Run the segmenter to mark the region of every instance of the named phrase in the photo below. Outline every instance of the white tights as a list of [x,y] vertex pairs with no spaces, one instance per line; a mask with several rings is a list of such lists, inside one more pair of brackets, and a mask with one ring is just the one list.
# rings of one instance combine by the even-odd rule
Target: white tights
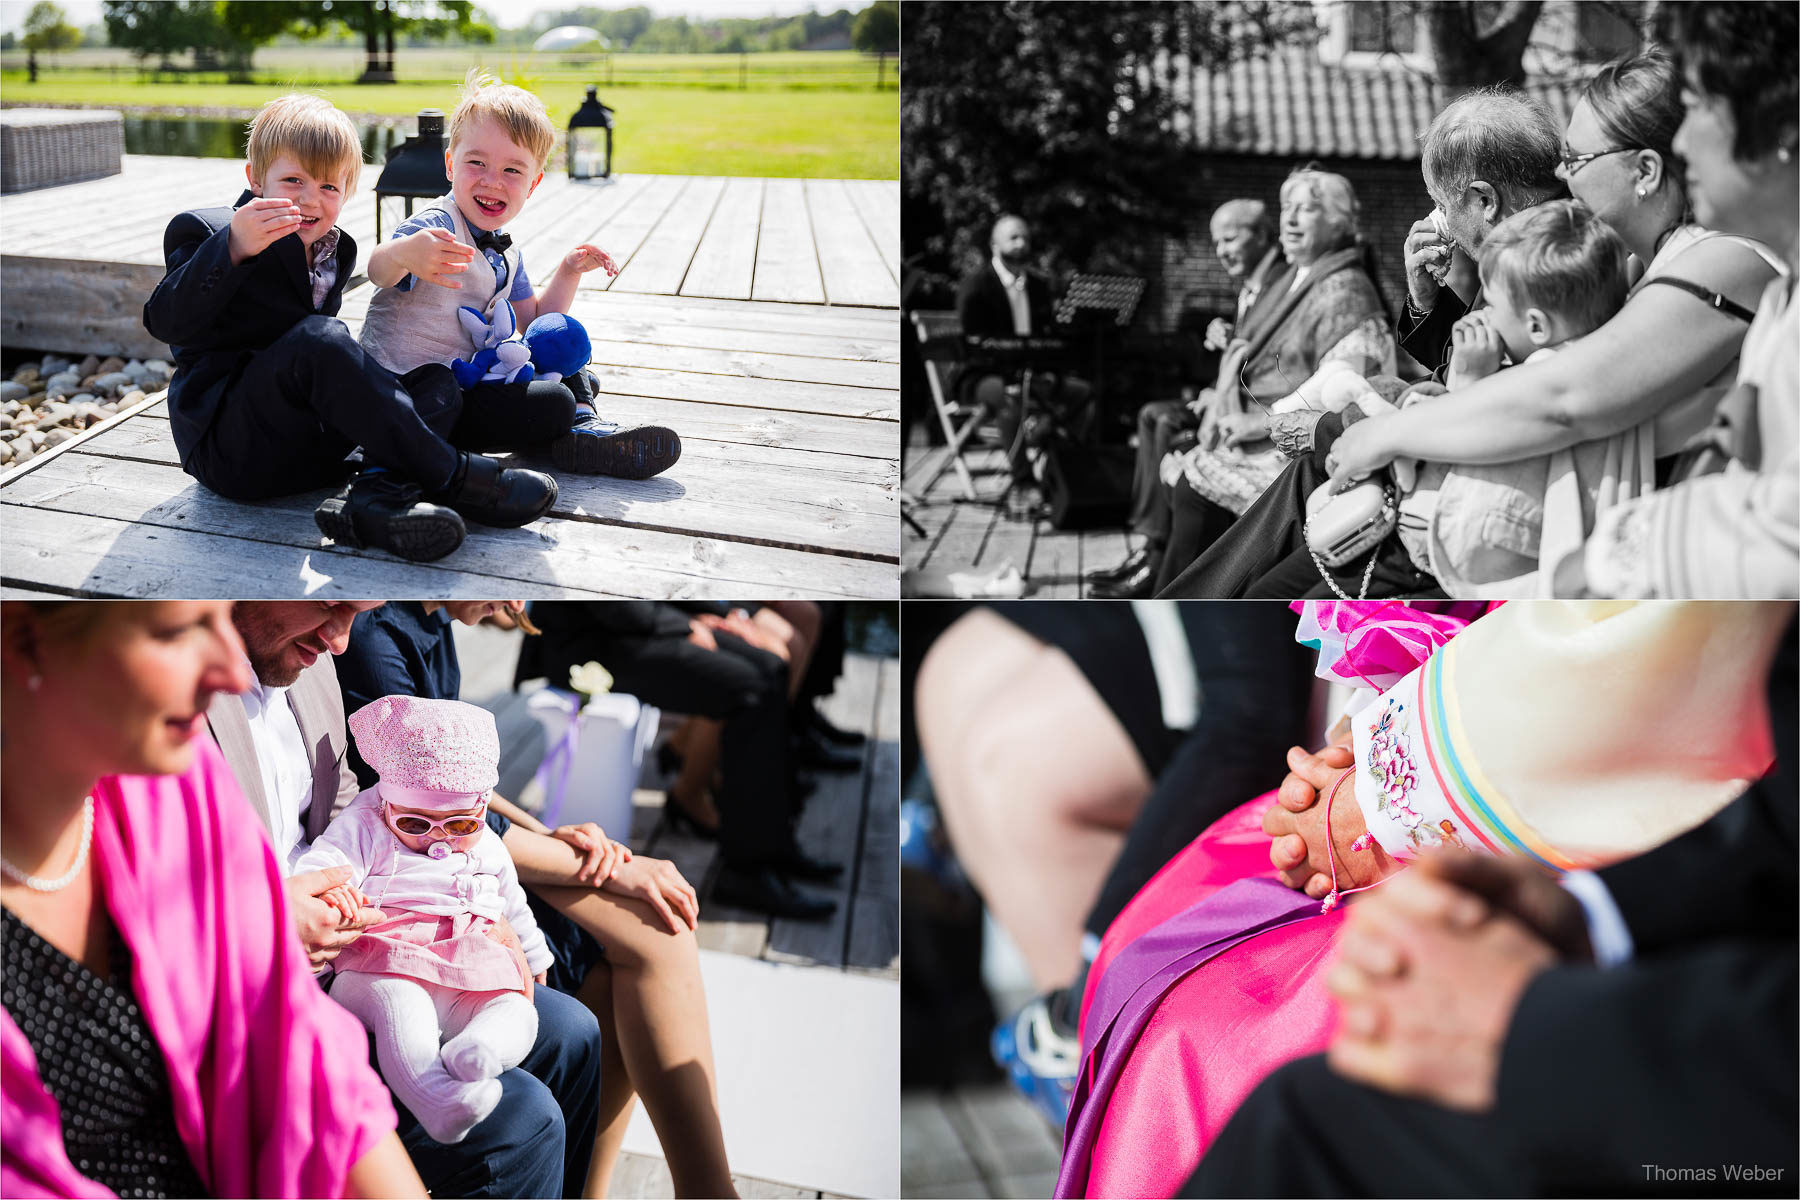
[[445,1144],[460,1142],[499,1102],[503,1088],[496,1076],[522,1062],[537,1038],[537,1017],[534,1005],[520,993],[469,992],[404,977],[351,971],[339,973],[330,991],[330,997],[356,1016],[375,1037],[378,1059],[386,1082],[434,1140]]

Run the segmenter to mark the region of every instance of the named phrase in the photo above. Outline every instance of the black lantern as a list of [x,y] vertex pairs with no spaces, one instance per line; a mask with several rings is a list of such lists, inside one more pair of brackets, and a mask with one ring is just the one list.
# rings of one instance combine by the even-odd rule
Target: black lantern
[[376,243],[382,243],[384,209],[389,217],[388,225],[392,229],[411,216],[417,199],[433,200],[449,192],[451,185],[445,170],[444,115],[440,109],[425,109],[418,114],[418,134],[391,149],[376,186]]
[[568,175],[572,179],[606,178],[610,176],[614,120],[612,109],[597,100],[595,85],[586,88],[586,99],[570,119],[567,132]]

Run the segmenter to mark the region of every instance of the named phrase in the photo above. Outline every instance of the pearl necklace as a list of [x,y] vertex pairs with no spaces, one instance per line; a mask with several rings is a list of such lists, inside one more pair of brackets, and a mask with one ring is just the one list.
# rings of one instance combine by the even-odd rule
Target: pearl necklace
[[46,879],[28,874],[0,857],[0,872],[33,890],[43,893],[60,891],[71,884],[85,865],[89,853],[94,824],[94,802],[91,795],[84,800],[83,817],[83,830],[79,849],[73,864],[66,873],[54,879]]

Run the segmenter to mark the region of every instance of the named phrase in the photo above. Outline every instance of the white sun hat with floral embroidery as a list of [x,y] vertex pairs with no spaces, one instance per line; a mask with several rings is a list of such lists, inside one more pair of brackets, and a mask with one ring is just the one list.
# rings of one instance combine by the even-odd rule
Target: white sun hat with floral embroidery
[[1793,611],[1790,604],[1696,602],[1528,601],[1510,604],[1474,623],[1352,717],[1357,764],[1354,789],[1371,834],[1390,854],[1407,859],[1442,844],[1525,856],[1554,871],[1600,865],[1660,844],[1709,818],[1769,767],[1773,754],[1765,694],[1768,663]]

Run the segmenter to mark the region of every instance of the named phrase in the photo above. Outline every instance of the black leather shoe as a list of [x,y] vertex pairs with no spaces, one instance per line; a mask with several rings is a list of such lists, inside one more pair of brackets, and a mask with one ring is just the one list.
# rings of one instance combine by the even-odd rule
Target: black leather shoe
[[711,890],[710,899],[718,904],[761,912],[772,916],[806,920],[821,920],[830,917],[838,907],[835,901],[813,897],[801,891],[788,879],[772,867],[743,868],[726,866],[719,871]]
[[1115,584],[1141,570],[1153,557],[1151,549],[1146,545],[1130,556],[1120,564],[1110,569],[1090,573],[1086,580],[1091,584]]
[[1111,583],[1098,583],[1089,588],[1088,599],[1142,599],[1150,597],[1153,593],[1157,564],[1153,562],[1145,562],[1138,570]]
[[842,864],[829,862],[810,857],[796,845],[792,845],[775,856],[767,860],[763,864],[790,878],[815,882],[829,882],[835,880],[843,874],[845,868]]
[[859,770],[862,764],[862,753],[835,746],[822,736],[809,730],[795,735],[792,740],[793,761],[801,767],[814,770],[847,773]]
[[460,547],[467,533],[462,518],[452,509],[424,501],[420,488],[381,470],[357,474],[338,494],[323,501],[315,512],[315,522],[322,533],[338,544],[358,548],[376,547],[409,561],[426,562],[442,558]]
[[523,526],[543,515],[554,503],[558,491],[556,481],[547,474],[521,468],[505,468],[494,458],[464,452],[456,473],[440,498],[468,519],[484,525],[506,528]]

